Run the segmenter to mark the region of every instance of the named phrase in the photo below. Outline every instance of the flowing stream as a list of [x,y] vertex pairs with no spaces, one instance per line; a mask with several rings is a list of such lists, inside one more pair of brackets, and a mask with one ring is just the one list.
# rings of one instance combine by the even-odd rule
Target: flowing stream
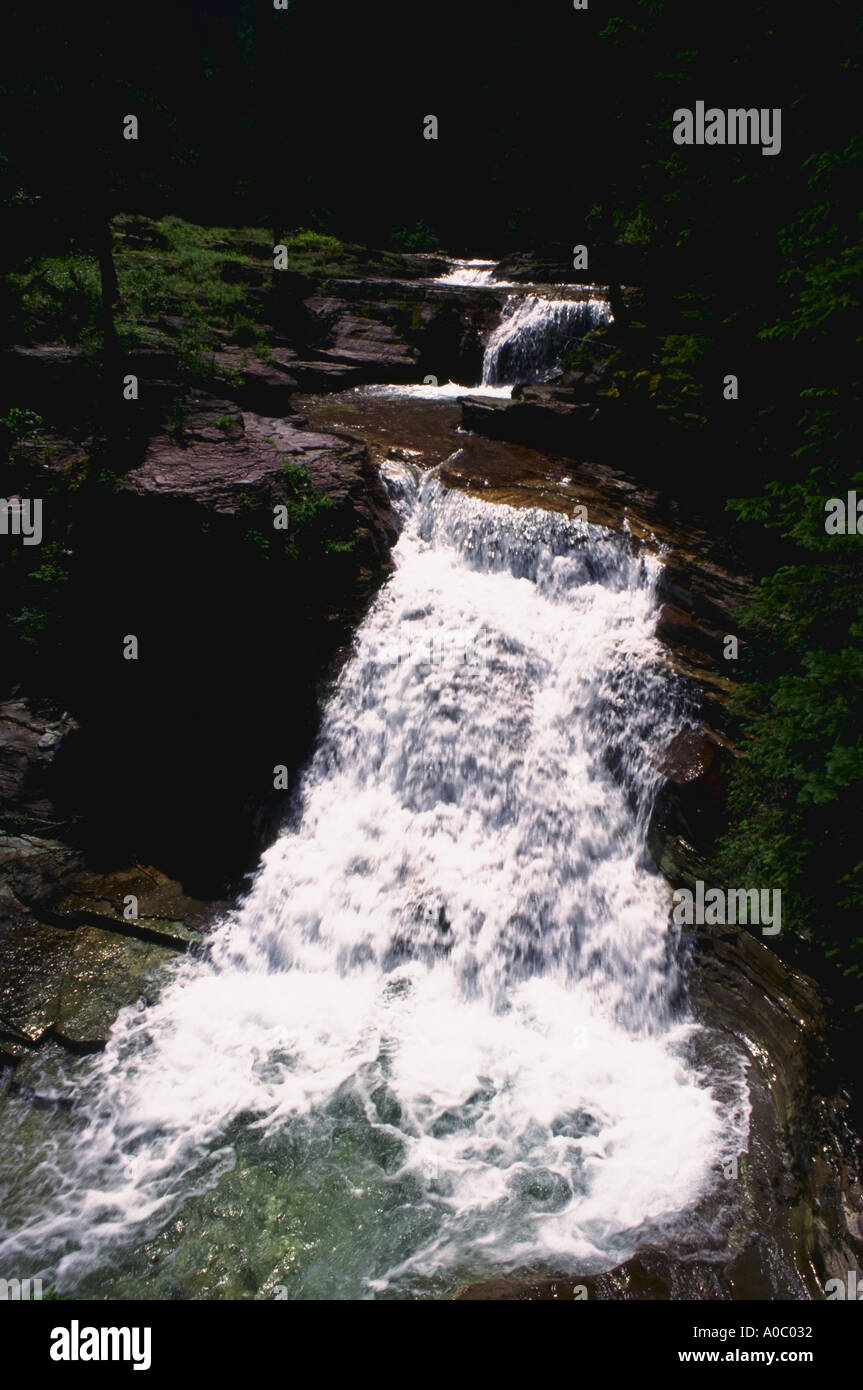
[[407,397],[434,399],[456,398],[467,393],[509,396],[513,384],[545,381],[553,376],[565,349],[597,327],[606,326],[613,321],[608,301],[590,292],[590,287],[576,285],[553,287],[512,284],[492,278],[494,262],[478,260],[456,260],[449,271],[432,282],[442,286],[511,291],[503,305],[498,323],[489,335],[485,345],[481,382],[473,387],[448,382],[443,384],[371,387],[372,392],[398,394]]
[[590,329],[609,323],[611,318],[608,302],[597,298],[583,299],[550,298],[532,294],[524,296],[511,296],[506,303],[499,325],[493,330],[486,344],[483,365],[483,385],[495,386],[504,383],[540,381],[551,374],[564,347],[574,339],[582,338]]
[[[63,1293],[94,1297],[268,1297],[278,1288],[294,1299],[446,1296],[466,1281],[510,1269],[592,1272],[618,1264],[646,1240],[669,1239],[716,1184],[720,1152],[746,1146],[745,1086],[721,1084],[700,1061],[680,982],[667,886],[646,855],[645,836],[664,749],[692,714],[654,639],[660,563],[619,535],[557,513],[485,503],[395,461],[384,477],[403,524],[392,574],[369,612],[325,710],[318,745],[296,793],[292,818],[264,857],[249,893],[211,935],[205,957],[180,959],[156,1001],[123,1010],[103,1054],[62,1068],[54,1089],[73,1103],[48,1114],[7,1098],[0,1266],[47,1277]],[[589,301],[555,301],[550,312],[521,297],[487,346],[487,377],[546,366],[553,353],[538,328],[543,317],[569,331],[600,313]]]
[[294,1297],[352,1298],[445,1287],[490,1270],[526,1266],[587,1270],[613,1265],[697,1199],[711,1180],[718,1146],[743,1116],[724,1108],[688,1055],[693,1026],[680,1002],[666,886],[645,858],[644,837],[662,750],[687,713],[660,664],[654,629],[659,562],[633,552],[625,539],[556,514],[488,505],[392,466],[389,482],[405,518],[395,571],[363,625],[327,710],[294,820],[266,854],[250,894],[217,932],[206,960],[184,959],[157,1004],[124,1012],[51,1147],[22,1164],[7,1199],[3,1264],[39,1264],[62,1289],[164,1298],[205,1288],[215,1242],[229,1285],[241,1270],[247,1295],[280,1284]]

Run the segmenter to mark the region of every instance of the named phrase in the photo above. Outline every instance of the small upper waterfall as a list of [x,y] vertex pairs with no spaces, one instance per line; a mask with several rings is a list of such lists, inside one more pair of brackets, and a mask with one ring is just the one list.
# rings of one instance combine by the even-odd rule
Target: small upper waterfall
[[[492,396],[508,397],[514,384],[545,381],[554,374],[566,349],[593,329],[613,322],[609,302],[592,294],[590,286],[573,284],[556,286],[522,285],[493,278],[495,260],[451,260],[448,271],[431,282],[442,288],[508,292],[497,323],[486,338],[483,355],[481,382],[470,384],[433,380],[414,384],[373,385],[358,388],[363,394],[434,400],[456,399],[473,391]],[[490,292],[489,307],[496,307]]]
[[437,283],[453,286],[485,286],[493,283],[492,272],[496,263],[491,260],[463,260],[455,259],[449,272],[437,278]]
[[595,298],[575,300],[529,295],[510,297],[503,309],[501,320],[488,339],[484,354],[482,380],[487,385],[541,381],[553,372],[563,351],[572,339],[582,337],[592,328],[612,321],[608,301]]

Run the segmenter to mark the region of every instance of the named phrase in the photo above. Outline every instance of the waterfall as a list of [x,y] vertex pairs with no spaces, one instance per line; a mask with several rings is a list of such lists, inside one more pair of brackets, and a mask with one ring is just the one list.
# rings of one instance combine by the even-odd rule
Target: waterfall
[[574,300],[528,296],[511,296],[504,307],[500,323],[492,332],[485,347],[482,378],[483,384],[498,385],[502,383],[541,381],[552,373],[563,350],[572,339],[582,337],[592,328],[612,321],[607,301],[593,298]]
[[[528,293],[524,288],[508,297],[501,311],[499,321],[490,334],[484,348],[481,383],[474,386],[451,382],[438,383],[369,385],[357,388],[362,395],[421,400],[453,400],[470,393],[509,398],[514,384],[548,380],[554,373],[563,353],[573,341],[583,337],[592,329],[613,321],[607,300],[585,296],[591,287],[561,286],[570,293],[582,288],[582,298],[549,297],[554,292]],[[495,261],[477,260],[454,260],[446,273],[431,282],[440,286],[496,290],[519,288],[510,283],[492,279]]]
[[493,283],[492,278],[492,272],[496,262],[489,260],[476,259],[472,260],[456,259],[446,274],[437,278],[435,283],[452,286],[485,286]]
[[[0,1269],[45,1270],[62,1291],[102,1297],[265,1296],[277,1283],[303,1299],[430,1296],[492,1269],[532,1267],[588,1272],[620,1262],[642,1241],[657,1237],[709,1187],[720,1141],[731,1148],[740,1110],[718,1096],[690,1056],[695,1026],[680,1003],[666,886],[646,858],[644,841],[663,749],[688,714],[653,638],[659,561],[634,551],[626,538],[555,513],[486,504],[393,464],[386,477],[404,524],[392,574],[364,622],[332,696],[290,822],[265,855],[248,895],[214,932],[206,959],[183,958],[156,1002],[122,1012],[103,1055],[79,1063],[75,1109],[54,1115],[40,1155],[22,1163],[1,1207]],[[33,1109],[10,1100],[3,1124],[11,1145],[32,1141]],[[575,307],[558,300],[556,312],[576,323]]]

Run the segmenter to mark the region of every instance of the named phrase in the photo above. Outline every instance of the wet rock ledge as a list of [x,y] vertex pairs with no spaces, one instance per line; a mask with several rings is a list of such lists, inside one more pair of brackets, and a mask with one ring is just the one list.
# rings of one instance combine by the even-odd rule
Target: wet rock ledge
[[137,865],[111,873],[84,869],[80,852],[59,836],[66,828],[49,797],[56,754],[75,726],[68,716],[58,721],[34,711],[23,699],[11,699],[0,705],[0,792],[3,814],[0,853],[0,1065],[19,1064],[52,1040],[71,1052],[88,1052],[102,1048],[119,1009],[144,997],[154,998],[162,965],[204,940],[206,925],[223,904],[196,901],[185,894],[179,884],[151,866]]

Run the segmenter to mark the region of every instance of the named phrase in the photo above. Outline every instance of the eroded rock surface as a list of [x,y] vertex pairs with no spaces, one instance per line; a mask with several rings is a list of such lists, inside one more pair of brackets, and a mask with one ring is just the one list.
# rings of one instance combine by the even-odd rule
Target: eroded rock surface
[[161,981],[161,969],[173,954],[168,948],[127,938],[95,926],[83,926],[72,932],[72,951],[59,988],[54,1032],[59,1041],[76,1051],[93,1051],[102,1047],[120,1009],[141,1000],[142,1006],[156,999]]

